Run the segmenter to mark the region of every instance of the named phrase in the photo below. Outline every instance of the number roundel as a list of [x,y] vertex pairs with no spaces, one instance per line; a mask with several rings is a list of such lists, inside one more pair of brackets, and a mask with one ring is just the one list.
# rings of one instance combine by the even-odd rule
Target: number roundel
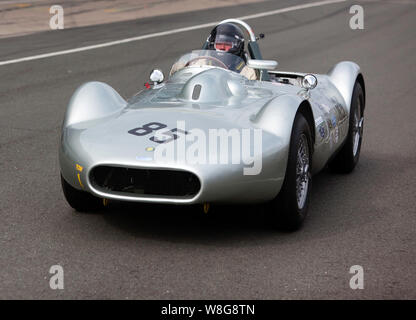
[[[157,122],[151,122],[139,127],[129,130],[128,133],[138,136],[144,136],[149,134],[155,131],[166,128],[168,126],[167,125]],[[185,135],[189,133],[188,132],[175,128],[168,131],[161,133],[164,135],[170,138],[162,139],[163,140],[158,139],[154,136],[153,136],[148,139],[159,144],[163,143],[167,143],[171,141],[175,140],[179,138],[178,134],[180,133]]]

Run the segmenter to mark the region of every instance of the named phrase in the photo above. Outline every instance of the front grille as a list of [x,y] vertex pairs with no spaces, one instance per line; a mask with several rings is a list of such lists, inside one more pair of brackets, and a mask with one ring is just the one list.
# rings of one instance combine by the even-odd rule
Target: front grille
[[97,189],[103,192],[108,193],[132,195],[153,196],[192,197],[196,195],[199,191],[201,186],[199,179],[195,174],[185,171],[158,169],[147,169],[127,168],[107,166],[98,166],[93,168],[90,174],[90,180],[92,185]]

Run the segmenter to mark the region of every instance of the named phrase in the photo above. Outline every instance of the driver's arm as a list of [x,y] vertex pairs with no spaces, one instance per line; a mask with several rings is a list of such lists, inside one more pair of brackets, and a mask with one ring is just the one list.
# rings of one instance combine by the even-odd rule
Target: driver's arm
[[169,74],[170,76],[174,74],[176,72],[185,67],[185,63],[180,61],[177,61],[172,67]]
[[254,69],[246,66],[244,66],[240,73],[242,75],[246,77],[247,79],[252,80],[257,80],[257,75]]
[[201,57],[203,58],[196,58],[186,63],[184,63],[179,61],[175,63],[172,67],[171,72],[170,70],[170,75],[178,71],[186,66],[199,66],[199,67],[207,65],[212,65],[212,61],[208,59]]

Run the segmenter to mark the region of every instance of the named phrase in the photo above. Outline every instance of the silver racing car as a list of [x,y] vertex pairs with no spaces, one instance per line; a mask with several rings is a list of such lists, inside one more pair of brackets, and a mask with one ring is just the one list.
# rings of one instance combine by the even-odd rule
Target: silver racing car
[[364,79],[359,66],[352,62],[339,62],[326,74],[310,74],[276,71],[277,61],[263,60],[258,44],[258,38],[244,21],[229,18],[215,27],[201,49],[185,54],[175,62],[166,81],[162,72],[156,68],[150,75],[150,80],[141,91],[127,101],[108,85],[100,82],[89,82],[79,87],[70,100],[63,123],[59,156],[63,192],[70,206],[79,211],[93,210],[106,205],[110,200],[174,204],[198,204],[207,212],[211,203],[267,203],[272,220],[279,227],[294,230],[300,227],[307,213],[313,175],[328,165],[339,172],[350,173],[358,162],[362,140],[365,103],[365,90]]

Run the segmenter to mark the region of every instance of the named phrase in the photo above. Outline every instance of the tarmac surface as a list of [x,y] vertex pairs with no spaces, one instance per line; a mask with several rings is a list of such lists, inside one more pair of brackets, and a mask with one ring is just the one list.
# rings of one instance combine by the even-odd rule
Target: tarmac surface
[[192,0],[79,0],[66,0],[62,1],[50,0],[28,0],[24,1],[16,0],[2,0],[0,3],[0,38],[14,36],[19,36],[31,33],[50,30],[50,20],[57,13],[55,5],[59,5],[62,9],[64,14],[63,25],[65,29],[76,27],[87,26],[122,21],[138,19],[146,17],[158,16],[182,12],[188,12],[212,8],[216,8],[263,1],[261,0],[200,0],[196,1]]
[[[327,170],[314,177],[309,216],[303,228],[295,233],[283,233],[268,227],[265,210],[262,206],[234,206],[216,207],[207,215],[193,208],[123,204],[114,204],[101,213],[81,214],[73,211],[64,200],[60,185],[58,155],[60,128],[67,103],[75,89],[84,82],[94,80],[106,82],[127,98],[141,89],[151,69],[159,67],[167,74],[172,63],[183,53],[201,47],[211,28],[199,29],[71,54],[0,66],[0,298],[35,299],[361,299],[416,299],[416,235],[415,194],[416,158],[415,59],[416,1],[348,1],[313,8],[303,9],[247,21],[257,33],[263,32],[266,36],[260,43],[264,58],[278,60],[280,70],[325,73],[336,63],[343,60],[355,61],[361,66],[366,81],[367,97],[364,136],[359,165],[350,175],[333,174]],[[250,4],[138,19],[131,21],[46,32],[0,40],[0,61],[68,49],[282,8],[308,2],[296,0]],[[63,291],[49,288],[49,269],[53,264],[64,267],[65,285]],[[357,3],[363,6],[365,14],[364,30],[351,30],[349,7]],[[364,268],[364,290],[351,290],[349,268],[358,264]]]

